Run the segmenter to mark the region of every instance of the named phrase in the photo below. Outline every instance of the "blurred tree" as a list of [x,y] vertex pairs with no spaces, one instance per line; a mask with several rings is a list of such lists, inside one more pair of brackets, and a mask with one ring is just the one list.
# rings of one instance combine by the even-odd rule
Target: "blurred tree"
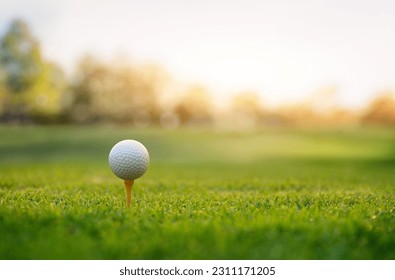
[[72,99],[69,105],[68,110],[73,119],[80,122],[102,121],[128,122],[132,122],[137,126],[146,126],[153,122],[158,121],[160,114],[160,109],[158,103],[158,96],[168,77],[165,71],[157,65],[147,65],[133,66],[120,62],[114,61],[110,64],[104,63],[92,57],[87,56],[80,61],[72,85]]
[[8,93],[7,93],[4,81],[4,78],[2,72],[0,72],[0,120],[6,108],[6,104],[8,103],[6,99],[8,97]]
[[242,92],[237,95],[232,99],[231,104],[231,110],[232,114],[233,124],[239,128],[237,129],[247,129],[252,128],[259,124],[262,119],[264,114],[263,110],[259,96],[255,92],[248,91]]
[[384,91],[386,92],[379,93],[377,98],[371,103],[366,112],[362,117],[362,121],[365,123],[385,125],[395,125],[395,93],[390,91]]
[[0,74],[2,82],[3,106],[2,119],[18,119],[31,118],[45,121],[59,114],[60,110],[60,97],[65,84],[63,73],[59,67],[54,64],[46,62],[42,56],[38,42],[33,36],[28,26],[24,21],[18,19],[12,21],[7,31],[0,40]]
[[263,111],[260,98],[259,97],[255,92],[247,91],[246,92],[242,92],[237,95],[233,98],[231,106],[233,111],[236,112],[244,114],[254,118],[259,118],[262,114]]
[[208,91],[205,87],[198,85],[193,85],[188,88],[185,93],[176,104],[175,108],[175,112],[181,124],[207,124],[211,122],[213,118],[214,108]]
[[338,85],[334,84],[324,86],[320,87],[313,91],[300,105],[306,109],[311,110],[311,114],[317,115],[317,117],[327,115],[331,115],[333,112],[339,105],[339,94],[340,90]]
[[6,75],[6,85],[12,92],[17,93],[22,92],[29,88],[35,81],[40,72],[40,65],[41,57],[38,43],[32,36],[26,23],[21,20],[14,20],[9,27],[8,31],[0,41],[0,64]]

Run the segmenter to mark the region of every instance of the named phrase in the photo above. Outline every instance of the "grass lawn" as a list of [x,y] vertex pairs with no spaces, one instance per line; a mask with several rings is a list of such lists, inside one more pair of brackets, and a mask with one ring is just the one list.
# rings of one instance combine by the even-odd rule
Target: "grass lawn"
[[[138,130],[126,127],[68,127],[0,126],[0,259],[395,259],[395,131],[381,129],[283,130],[264,130],[252,133],[236,133],[185,129],[172,131],[157,129]],[[124,185],[110,171],[107,161],[109,151],[117,141],[130,137],[144,143],[151,154],[151,164],[147,173],[134,183],[132,208],[124,209]]]

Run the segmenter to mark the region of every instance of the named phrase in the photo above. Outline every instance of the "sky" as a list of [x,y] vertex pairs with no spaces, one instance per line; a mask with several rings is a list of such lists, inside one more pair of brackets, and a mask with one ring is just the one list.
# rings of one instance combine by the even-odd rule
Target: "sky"
[[336,103],[353,108],[361,108],[380,91],[395,89],[395,1],[389,0],[332,0],[328,1],[312,0],[226,0],[169,0],[165,1],[153,0],[138,1],[130,0],[14,0],[10,1],[0,0],[0,35],[4,32],[11,19],[18,17],[26,20],[40,42],[46,57],[57,62],[71,72],[79,58],[88,52],[106,59],[126,54],[131,60],[156,62],[163,65],[176,79],[188,83],[198,83],[207,85],[219,100],[245,90],[254,91],[260,94],[264,104],[272,106],[302,101],[324,87],[337,88]]

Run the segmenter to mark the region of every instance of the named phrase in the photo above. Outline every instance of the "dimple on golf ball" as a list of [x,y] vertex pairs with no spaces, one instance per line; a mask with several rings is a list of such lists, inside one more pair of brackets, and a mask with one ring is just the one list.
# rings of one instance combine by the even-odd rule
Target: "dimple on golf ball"
[[109,164],[112,171],[116,176],[124,180],[133,180],[138,178],[142,176],[146,171],[148,167],[149,163],[149,154],[147,150],[144,145],[137,141],[133,140],[123,140],[114,145],[110,152],[109,157]]

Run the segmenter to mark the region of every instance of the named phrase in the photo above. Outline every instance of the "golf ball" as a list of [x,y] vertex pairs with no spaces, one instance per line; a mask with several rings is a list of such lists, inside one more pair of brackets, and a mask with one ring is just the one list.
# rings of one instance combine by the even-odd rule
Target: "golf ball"
[[138,178],[142,176],[146,171],[148,167],[149,163],[149,154],[147,150],[144,145],[137,141],[133,140],[123,140],[114,145],[109,154],[109,164],[112,171],[116,176],[124,180],[133,180]]

